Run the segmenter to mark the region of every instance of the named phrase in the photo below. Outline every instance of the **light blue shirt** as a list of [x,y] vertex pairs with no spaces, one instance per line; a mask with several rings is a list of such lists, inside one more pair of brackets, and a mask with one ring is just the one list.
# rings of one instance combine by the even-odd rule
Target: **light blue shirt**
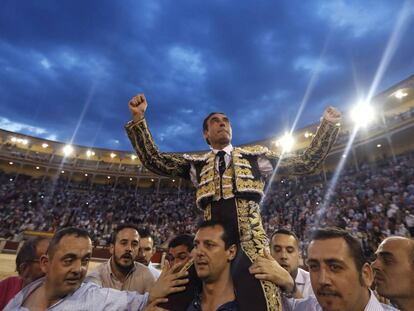
[[[120,310],[140,311],[144,309],[147,303],[148,298],[148,294],[141,295],[135,292],[121,291],[109,288],[102,288],[91,282],[85,283],[84,281],[79,288],[50,307],[46,310],[61,311],[74,311],[107,310],[113,311]],[[43,283],[44,278],[41,279],[30,284],[20,291],[9,303],[4,310],[7,311],[17,310],[24,311],[29,311],[29,309],[22,306],[23,303],[29,295]]]
[[[283,299],[283,304],[284,310],[293,311],[323,311],[322,307],[319,304],[315,296],[310,296],[305,299],[287,299],[285,296]],[[379,302],[374,293],[370,290],[370,298],[367,304],[363,311],[397,311],[399,310],[389,305],[386,305]]]

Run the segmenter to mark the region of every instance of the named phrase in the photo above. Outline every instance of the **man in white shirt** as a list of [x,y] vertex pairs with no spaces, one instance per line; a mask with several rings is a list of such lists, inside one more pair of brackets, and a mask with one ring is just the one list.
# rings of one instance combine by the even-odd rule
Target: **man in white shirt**
[[[359,241],[344,230],[335,228],[315,230],[311,236],[311,241],[308,248],[308,258],[307,262],[310,270],[310,279],[315,296],[310,296],[304,299],[293,299],[284,294],[283,301],[284,310],[293,311],[370,311],[398,310],[389,305],[381,304],[370,289],[374,279],[372,267],[365,259],[363,251]],[[282,269],[276,261],[271,263],[272,259],[269,255],[253,263],[250,271],[257,278],[269,280],[291,292],[293,280],[291,276]]]
[[161,271],[157,269],[151,261],[152,256],[156,253],[156,248],[154,244],[154,241],[148,229],[140,229],[139,231],[140,239],[139,244],[138,261],[148,267],[150,271],[153,275],[156,280],[159,278]]
[[279,229],[273,233],[270,243],[270,249],[272,257],[285,269],[286,269],[295,281],[296,289],[295,298],[306,298],[311,295],[314,295],[311,284],[309,272],[300,268],[299,267],[299,261],[301,257],[299,249],[299,241],[295,233],[286,229]]
[[382,296],[388,299],[403,311],[414,310],[414,240],[409,238],[395,236],[386,238],[379,246],[376,252],[376,259],[372,264],[375,274],[376,291]]
[[366,311],[397,310],[389,305],[381,304],[370,289],[374,278],[373,271],[370,265],[365,258],[362,247],[357,239],[353,237],[345,230],[333,228],[315,230],[311,236],[311,241],[308,247],[308,255],[307,264],[309,268],[312,287],[316,297],[311,296],[306,299],[290,300],[288,304],[293,311],[328,311],[332,310],[343,311]]

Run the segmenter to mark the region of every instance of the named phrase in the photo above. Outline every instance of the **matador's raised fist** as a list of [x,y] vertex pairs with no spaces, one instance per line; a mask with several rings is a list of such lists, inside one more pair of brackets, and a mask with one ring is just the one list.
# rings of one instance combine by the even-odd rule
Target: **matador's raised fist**
[[334,123],[339,123],[341,120],[341,112],[337,109],[334,107],[330,106],[326,108],[323,114],[323,118],[328,121]]
[[138,121],[144,118],[144,114],[147,108],[147,102],[145,97],[143,93],[142,93],[135,96],[129,101],[128,106],[131,113],[134,121]]

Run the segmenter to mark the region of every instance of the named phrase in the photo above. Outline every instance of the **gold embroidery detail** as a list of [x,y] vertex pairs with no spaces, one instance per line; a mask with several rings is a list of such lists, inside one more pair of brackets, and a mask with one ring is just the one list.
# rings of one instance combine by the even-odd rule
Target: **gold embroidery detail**
[[211,204],[207,204],[206,208],[204,210],[204,220],[211,220]]
[[[258,203],[254,201],[249,201],[242,199],[237,199],[236,202],[240,240],[240,245],[242,249],[252,262],[259,256],[264,254],[264,249],[268,247],[268,241],[262,223],[260,213],[260,207]],[[266,299],[268,311],[281,311],[282,309],[280,291],[276,285],[267,281],[260,281]]]
[[245,168],[237,166],[235,168],[235,173],[237,177],[240,177],[249,178],[253,179],[254,177],[250,168],[244,167]]
[[241,156],[241,154],[237,154],[239,155],[235,158],[234,159],[234,164],[237,168],[237,166],[244,167],[252,168],[251,167],[251,166],[250,162],[246,159],[240,158]]

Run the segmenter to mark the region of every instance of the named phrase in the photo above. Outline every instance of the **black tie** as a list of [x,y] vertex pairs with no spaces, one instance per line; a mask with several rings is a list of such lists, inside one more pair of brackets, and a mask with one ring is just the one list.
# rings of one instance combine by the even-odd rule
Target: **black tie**
[[218,165],[220,176],[222,176],[226,168],[225,157],[225,151],[220,151],[216,153],[219,158],[219,165]]

